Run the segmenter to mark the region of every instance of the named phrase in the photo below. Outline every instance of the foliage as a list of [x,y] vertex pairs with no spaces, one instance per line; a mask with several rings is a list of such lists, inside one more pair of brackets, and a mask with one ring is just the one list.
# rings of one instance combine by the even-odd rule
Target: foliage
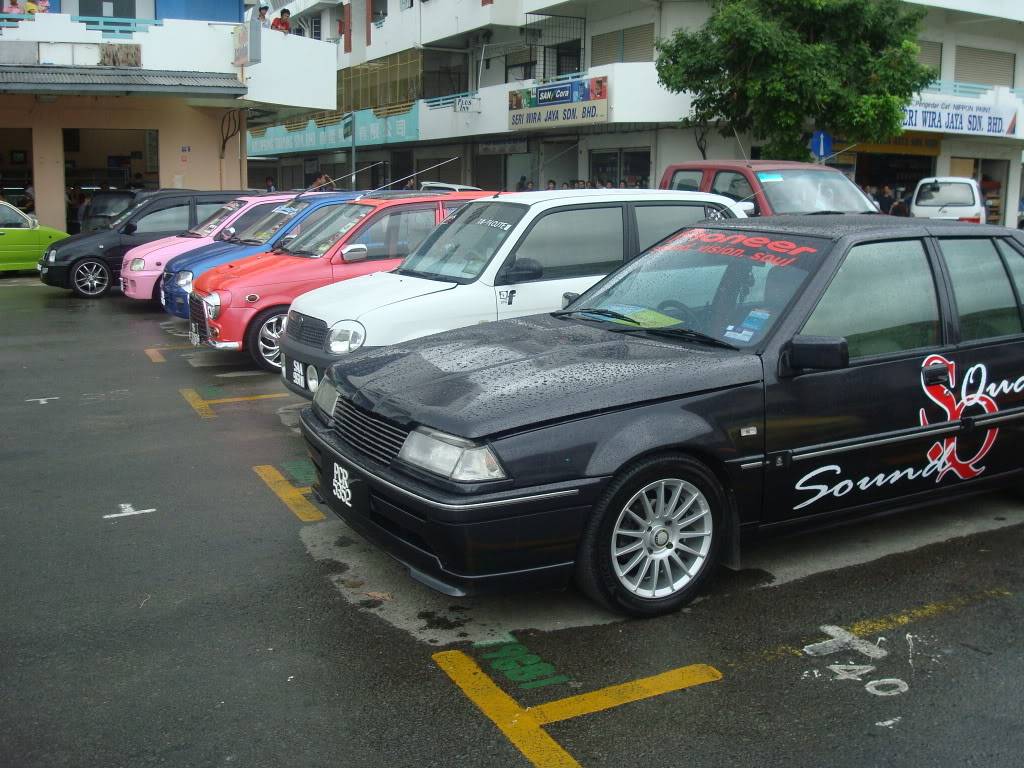
[[689,91],[693,96],[692,114],[683,120],[684,126],[706,127],[716,123],[723,135],[747,131],[764,142],[762,156],[777,159],[808,159],[807,132],[812,126],[857,142],[886,142],[901,132],[903,109],[918,92],[937,77],[937,72],[918,63],[917,31],[926,11],[914,9],[897,0],[714,0],[712,15],[702,28],[692,32],[682,29],[658,45],[657,70],[660,82],[672,92]]

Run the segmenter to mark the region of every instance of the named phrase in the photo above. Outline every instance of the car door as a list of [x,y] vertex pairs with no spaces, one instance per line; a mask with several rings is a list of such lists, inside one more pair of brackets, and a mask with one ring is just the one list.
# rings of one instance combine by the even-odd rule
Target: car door
[[9,269],[33,268],[41,255],[42,244],[38,243],[32,228],[30,219],[12,206],[0,202],[0,270]]
[[563,294],[567,292],[582,293],[604,276],[623,264],[629,252],[626,205],[610,204],[556,208],[543,213],[533,221],[498,273],[495,283],[498,319],[508,318],[553,311],[561,307]]
[[119,246],[109,248],[105,256],[115,274],[120,271],[121,261],[125,252],[139,245],[186,231],[190,226],[192,220],[191,207],[192,202],[190,197],[175,197],[154,202],[142,208],[137,215],[128,222],[122,230]]
[[763,519],[769,522],[855,510],[876,503],[933,491],[947,481],[934,448],[959,428],[959,417],[944,412],[935,404],[935,388],[953,388],[954,380],[941,361],[953,355],[948,324],[942,316],[942,276],[923,239],[899,239],[856,243],[850,249],[798,332],[805,336],[845,337],[849,346],[850,365],[843,369],[785,372],[766,385],[766,501]]
[[951,306],[957,321],[959,345],[953,356],[940,362],[949,369],[951,386],[935,387],[929,395],[939,414],[947,413],[960,418],[963,426],[959,434],[946,439],[942,447],[946,454],[944,471],[951,482],[986,478],[1020,470],[1024,430],[1024,329],[1019,302],[1024,288],[1024,254],[1009,239],[981,237],[940,238],[938,245],[951,288]]

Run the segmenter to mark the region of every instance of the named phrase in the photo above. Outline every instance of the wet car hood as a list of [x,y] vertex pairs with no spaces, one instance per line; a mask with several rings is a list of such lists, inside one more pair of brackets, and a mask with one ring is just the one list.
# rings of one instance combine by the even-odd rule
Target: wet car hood
[[188,251],[174,258],[167,266],[166,271],[175,272],[188,269],[195,271],[194,267],[204,268],[204,263],[208,260],[213,261],[215,265],[223,263],[223,259],[227,256],[234,254],[233,258],[243,258],[262,248],[261,246],[254,246],[222,241],[200,246],[193,251]]
[[421,424],[468,438],[478,438],[551,421],[668,398],[748,384],[763,380],[762,362],[757,355],[646,336],[606,331],[599,326],[540,315],[459,329],[389,347],[366,349],[332,367],[332,374],[343,393],[359,405],[403,424]]
[[319,288],[301,295],[292,303],[292,309],[305,315],[324,320],[329,326],[341,319],[358,319],[370,311],[426,295],[453,288],[456,284],[385,272],[377,272]]
[[322,258],[309,258],[270,252],[263,252],[249,257],[232,261],[204,272],[196,287],[205,292],[221,289],[230,291],[240,289],[253,289],[269,286],[279,286],[308,279],[331,267],[328,259]]
[[57,251],[57,263],[85,254],[94,255],[102,253],[104,249],[115,246],[120,244],[121,234],[116,230],[105,229],[100,231],[76,234],[62,239],[52,247]]

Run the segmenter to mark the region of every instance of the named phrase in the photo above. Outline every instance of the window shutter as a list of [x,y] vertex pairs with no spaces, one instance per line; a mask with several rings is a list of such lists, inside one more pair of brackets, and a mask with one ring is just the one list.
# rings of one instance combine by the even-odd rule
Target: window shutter
[[623,49],[622,62],[648,62],[654,60],[654,23],[630,28],[623,30]]
[[955,81],[996,86],[1014,87],[1014,75],[1015,57],[1013,53],[960,46],[956,46]]
[[592,36],[591,43],[591,66],[597,66],[614,63],[620,60],[622,31],[615,31],[608,33]]
[[920,50],[918,57],[918,63],[935,69],[937,73],[940,72],[941,64],[942,43],[931,41],[919,40],[918,43]]

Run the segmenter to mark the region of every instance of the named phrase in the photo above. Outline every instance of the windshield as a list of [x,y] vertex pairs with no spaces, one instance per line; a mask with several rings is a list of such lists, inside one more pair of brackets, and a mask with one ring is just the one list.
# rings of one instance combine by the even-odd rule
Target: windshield
[[240,200],[234,200],[227,203],[219,209],[207,219],[189,230],[189,233],[198,237],[209,237],[217,230],[219,226],[244,205],[246,201]]
[[918,189],[915,205],[925,207],[962,206],[972,206],[977,205],[972,185],[964,182],[935,182],[937,183],[924,184]]
[[756,174],[773,211],[777,214],[804,213],[827,211],[860,213],[873,212],[877,210],[855,184],[840,172],[797,169],[761,171]]
[[488,201],[468,205],[444,220],[406,259],[397,271],[400,274],[465,283],[474,281],[483,271],[514,228],[529,209],[521,204]]
[[231,226],[225,227],[218,232],[214,239],[220,241],[227,240],[250,227],[268,216],[277,203],[273,202],[268,202],[257,205],[253,205],[246,210],[235,219]]
[[244,229],[237,229],[232,241],[255,245],[262,245],[272,238],[278,231],[290,224],[297,215],[311,205],[311,201],[301,200],[293,200],[276,206],[264,217],[257,220]]
[[285,252],[317,259],[322,256],[349,231],[374,210],[373,206],[352,203],[343,204],[327,205],[309,215],[302,223],[302,231],[294,239],[281,249]]
[[88,216],[114,216],[124,211],[131,206],[135,198],[132,194],[126,193],[124,194],[97,194],[89,201]]
[[139,202],[134,206],[130,206],[118,215],[110,224],[110,229],[117,229],[127,222],[134,214],[144,207],[150,202],[150,198],[146,198]]
[[697,228],[680,231],[615,272],[556,315],[600,323],[615,331],[672,335],[717,346],[753,347],[762,341],[829,250],[832,243],[822,238],[791,237],[765,232]]

